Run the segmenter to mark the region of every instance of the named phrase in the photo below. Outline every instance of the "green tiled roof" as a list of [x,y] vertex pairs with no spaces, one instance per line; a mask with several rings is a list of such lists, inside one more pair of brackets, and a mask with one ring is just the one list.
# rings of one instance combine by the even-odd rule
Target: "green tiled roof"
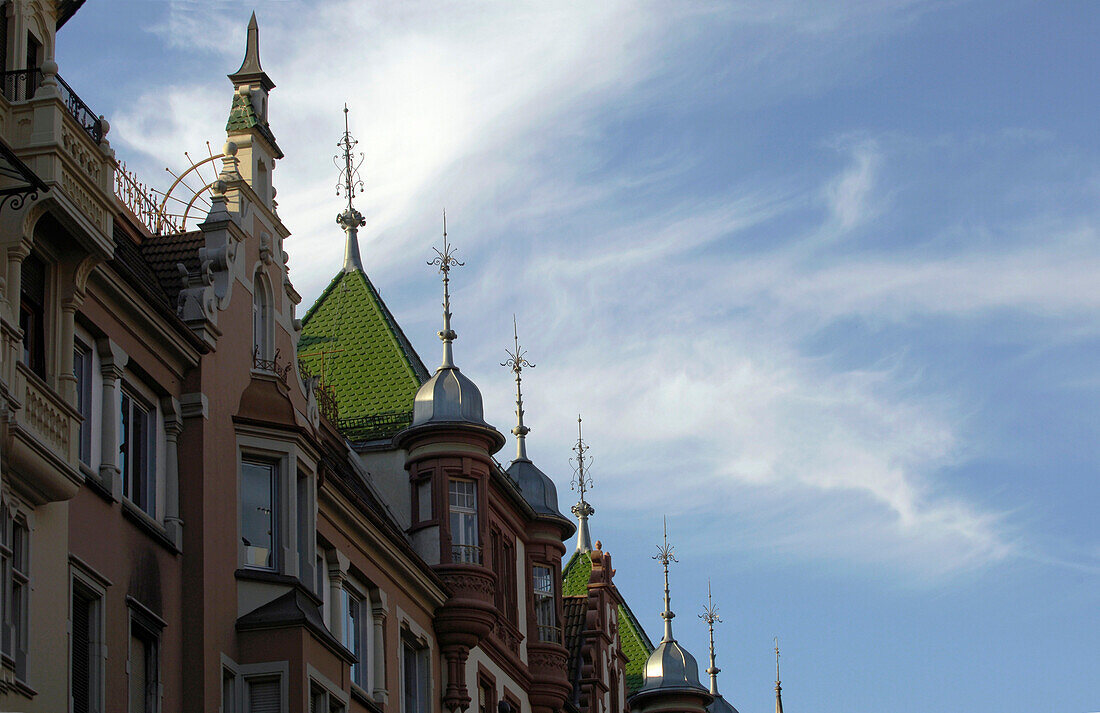
[[[629,695],[636,691],[642,684],[644,677],[644,665],[654,646],[630,609],[625,603],[618,607],[619,632],[623,651],[627,658],[625,677]],[[563,569],[562,582],[563,596],[582,596],[587,594],[587,585],[591,572],[591,559],[588,553],[578,551],[574,553]]]
[[342,424],[350,420],[411,413],[414,395],[429,374],[365,273],[357,271],[339,272],[305,316],[298,346],[298,357],[311,374],[322,377],[324,384],[334,391]]
[[231,109],[226,129],[228,131],[238,131],[259,126],[259,121],[254,111],[253,105],[250,96],[234,93]]

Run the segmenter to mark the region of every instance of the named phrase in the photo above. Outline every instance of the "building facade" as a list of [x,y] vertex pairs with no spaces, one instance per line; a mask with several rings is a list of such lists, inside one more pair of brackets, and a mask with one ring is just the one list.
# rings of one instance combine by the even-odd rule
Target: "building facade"
[[655,649],[612,581],[610,555],[589,541],[583,492],[578,547],[562,573],[566,544],[578,527],[560,512],[554,483],[527,457],[520,378],[525,361],[517,340],[511,363],[517,383],[516,457],[507,468],[495,458],[508,439],[484,419],[480,392],[455,364],[448,289],[454,253],[445,238],[437,256],[445,296],[441,365],[429,372],[363,270],[356,234],[364,222],[353,205],[356,184],[348,157],[346,209],[336,218],[347,243],[346,261],[317,302],[299,320],[272,175],[281,153],[268,118],[274,83],[261,67],[256,16],[247,27],[244,61],[229,78],[225,146],[209,159],[218,176],[199,192],[209,207],[190,230],[117,162],[108,127],[62,79],[53,56],[58,34],[81,0],[10,0],[2,5],[0,88],[0,581],[0,710],[89,712],[218,711],[225,713],[460,713],[620,713],[648,683],[646,662]]

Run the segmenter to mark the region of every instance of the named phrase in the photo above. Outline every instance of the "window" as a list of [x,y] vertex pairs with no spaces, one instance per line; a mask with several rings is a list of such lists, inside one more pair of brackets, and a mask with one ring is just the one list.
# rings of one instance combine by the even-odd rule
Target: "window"
[[504,613],[510,622],[515,624],[517,619],[515,550],[509,536],[494,528],[490,535],[494,569],[497,576],[497,586],[495,592],[495,602],[497,609]]
[[20,328],[23,332],[23,362],[32,371],[45,380],[45,317],[47,269],[45,263],[32,252],[22,261],[21,272]]
[[429,710],[428,701],[428,661],[427,650],[407,638],[402,641],[403,693],[403,702],[402,713],[425,713]]
[[247,679],[246,686],[247,713],[282,713],[282,682],[280,676],[258,676]]
[[159,635],[143,625],[132,619],[130,633],[129,670],[129,713],[154,713],[159,710]]
[[452,561],[477,564],[481,563],[480,550],[478,546],[477,499],[476,485],[473,481],[451,480],[449,486],[450,524],[452,543]]
[[267,462],[243,461],[241,476],[241,535],[245,553],[245,566],[267,569],[276,569],[276,544],[277,540],[275,511],[277,507],[277,465]]
[[29,556],[29,531],[26,523],[21,517],[13,516],[6,506],[0,506],[0,559],[3,581],[2,593],[3,613],[3,629],[0,647],[6,663],[14,667],[17,678],[25,680],[27,648],[29,641],[28,622],[30,561]]
[[344,703],[323,686],[314,681],[311,681],[310,688],[310,713],[344,713],[346,709]]
[[152,517],[156,518],[155,437],[155,414],[152,409],[129,391],[124,389],[121,395],[119,465],[121,471],[123,494],[133,503]]
[[560,643],[560,633],[557,625],[556,608],[554,596],[554,583],[552,570],[548,567],[537,565],[533,569],[533,584],[535,603],[536,622],[538,626],[539,641],[554,642]]
[[423,479],[416,485],[418,522],[424,522],[432,519],[431,487],[431,483],[430,479]]
[[86,465],[91,465],[92,419],[92,353],[89,347],[77,340],[74,345],[73,364],[73,372],[76,379],[76,406],[82,418],[80,429],[79,454],[80,461]]
[[271,353],[270,306],[266,280],[261,272],[257,271],[253,284],[253,355],[258,367],[260,361],[268,361],[272,359]]
[[478,686],[478,713],[497,713],[495,703],[496,696],[494,687],[492,683],[483,677],[479,677]]
[[356,657],[356,662],[351,664],[351,680],[362,688],[367,688],[367,672],[368,662],[365,655],[364,638],[364,600],[346,588],[341,590],[341,610],[343,614],[343,645]]
[[237,713],[238,709],[237,704],[236,674],[231,670],[223,666],[222,673],[222,698],[221,713]]
[[103,709],[103,667],[102,647],[103,639],[101,618],[102,610],[102,594],[78,580],[72,581],[71,610],[70,670],[72,713],[97,713]]

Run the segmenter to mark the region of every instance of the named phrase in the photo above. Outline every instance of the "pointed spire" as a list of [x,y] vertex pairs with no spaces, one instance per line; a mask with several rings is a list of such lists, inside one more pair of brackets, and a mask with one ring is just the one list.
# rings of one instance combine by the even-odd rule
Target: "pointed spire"
[[669,544],[667,534],[667,516],[664,520],[664,534],[663,545],[658,547],[658,554],[652,557],[662,563],[664,571],[664,598],[665,608],[661,615],[664,622],[664,631],[662,643],[675,641],[672,629],[672,620],[675,616],[670,607],[669,566],[670,562],[678,562],[674,554],[674,547]]
[[521,349],[518,339],[518,331],[515,315],[513,315],[514,336],[515,352],[506,351],[509,358],[500,364],[510,368],[515,375],[517,397],[516,402],[517,406],[516,410],[517,424],[511,431],[517,438],[517,451],[516,460],[529,460],[526,453],[525,438],[530,431],[524,424],[523,419],[524,413],[521,386],[521,374],[524,367],[533,368],[537,366],[526,359],[526,351]]
[[275,85],[266,74],[262,68],[259,55],[258,25],[255,13],[253,11],[248,25],[245,56],[239,69],[234,73],[228,76],[235,85],[240,85],[258,80],[265,90],[270,91]]
[[[586,455],[590,447],[583,440],[581,429],[582,418],[578,414],[578,438],[577,443],[572,449],[576,455],[571,461],[576,463],[574,476],[570,485],[572,489],[579,490],[580,498],[578,503],[571,508],[571,512],[579,519],[577,543],[577,551],[584,552],[592,552],[592,542],[588,524],[588,518],[595,513],[594,509],[585,499],[585,492],[592,488],[592,479],[586,471]],[[592,461],[590,457],[588,463],[589,468]]]
[[717,675],[720,671],[716,664],[714,641],[714,624],[722,621],[719,616],[717,607],[712,600],[710,580],[708,578],[708,602],[703,611],[704,612],[698,616],[708,624],[709,634],[709,643],[710,665],[706,671],[709,675],[710,679],[710,693],[714,696],[719,696],[717,681]]
[[433,248],[437,256],[427,264],[438,266],[438,270],[443,276],[444,295],[443,308],[443,329],[437,333],[444,346],[442,363],[438,370],[456,368],[453,362],[452,343],[457,336],[450,324],[451,315],[449,303],[449,274],[451,267],[465,265],[454,257],[454,251],[448,242],[446,226],[446,214],[444,209],[443,216],[443,249]]
[[352,206],[356,190],[363,191],[363,183],[359,175],[359,169],[364,159],[362,152],[356,157],[353,151],[358,142],[350,133],[348,115],[349,111],[346,102],[344,107],[345,121],[345,131],[337,146],[342,152],[333,158],[340,171],[340,178],[335,189],[338,196],[343,192],[347,199],[347,206],[343,213],[337,215],[336,221],[344,230],[346,234],[345,256],[343,270],[347,272],[363,270],[357,235],[358,228],[365,225],[365,218]]
[[776,683],[775,687],[776,697],[776,706],[775,713],[783,713],[783,709],[781,697],[780,670],[780,653],[778,645],[778,638],[775,636],[776,672]]

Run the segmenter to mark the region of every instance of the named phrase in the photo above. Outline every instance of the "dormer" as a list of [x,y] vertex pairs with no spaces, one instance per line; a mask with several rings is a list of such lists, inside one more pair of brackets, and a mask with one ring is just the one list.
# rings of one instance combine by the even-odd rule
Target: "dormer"
[[270,127],[268,118],[269,94],[275,85],[261,67],[259,56],[257,20],[253,12],[248,26],[245,58],[236,73],[228,75],[234,86],[234,92],[230,115],[226,127],[227,139],[237,146],[238,171],[245,182],[250,186],[262,205],[270,211],[273,207],[272,171],[276,160],[283,158]]

